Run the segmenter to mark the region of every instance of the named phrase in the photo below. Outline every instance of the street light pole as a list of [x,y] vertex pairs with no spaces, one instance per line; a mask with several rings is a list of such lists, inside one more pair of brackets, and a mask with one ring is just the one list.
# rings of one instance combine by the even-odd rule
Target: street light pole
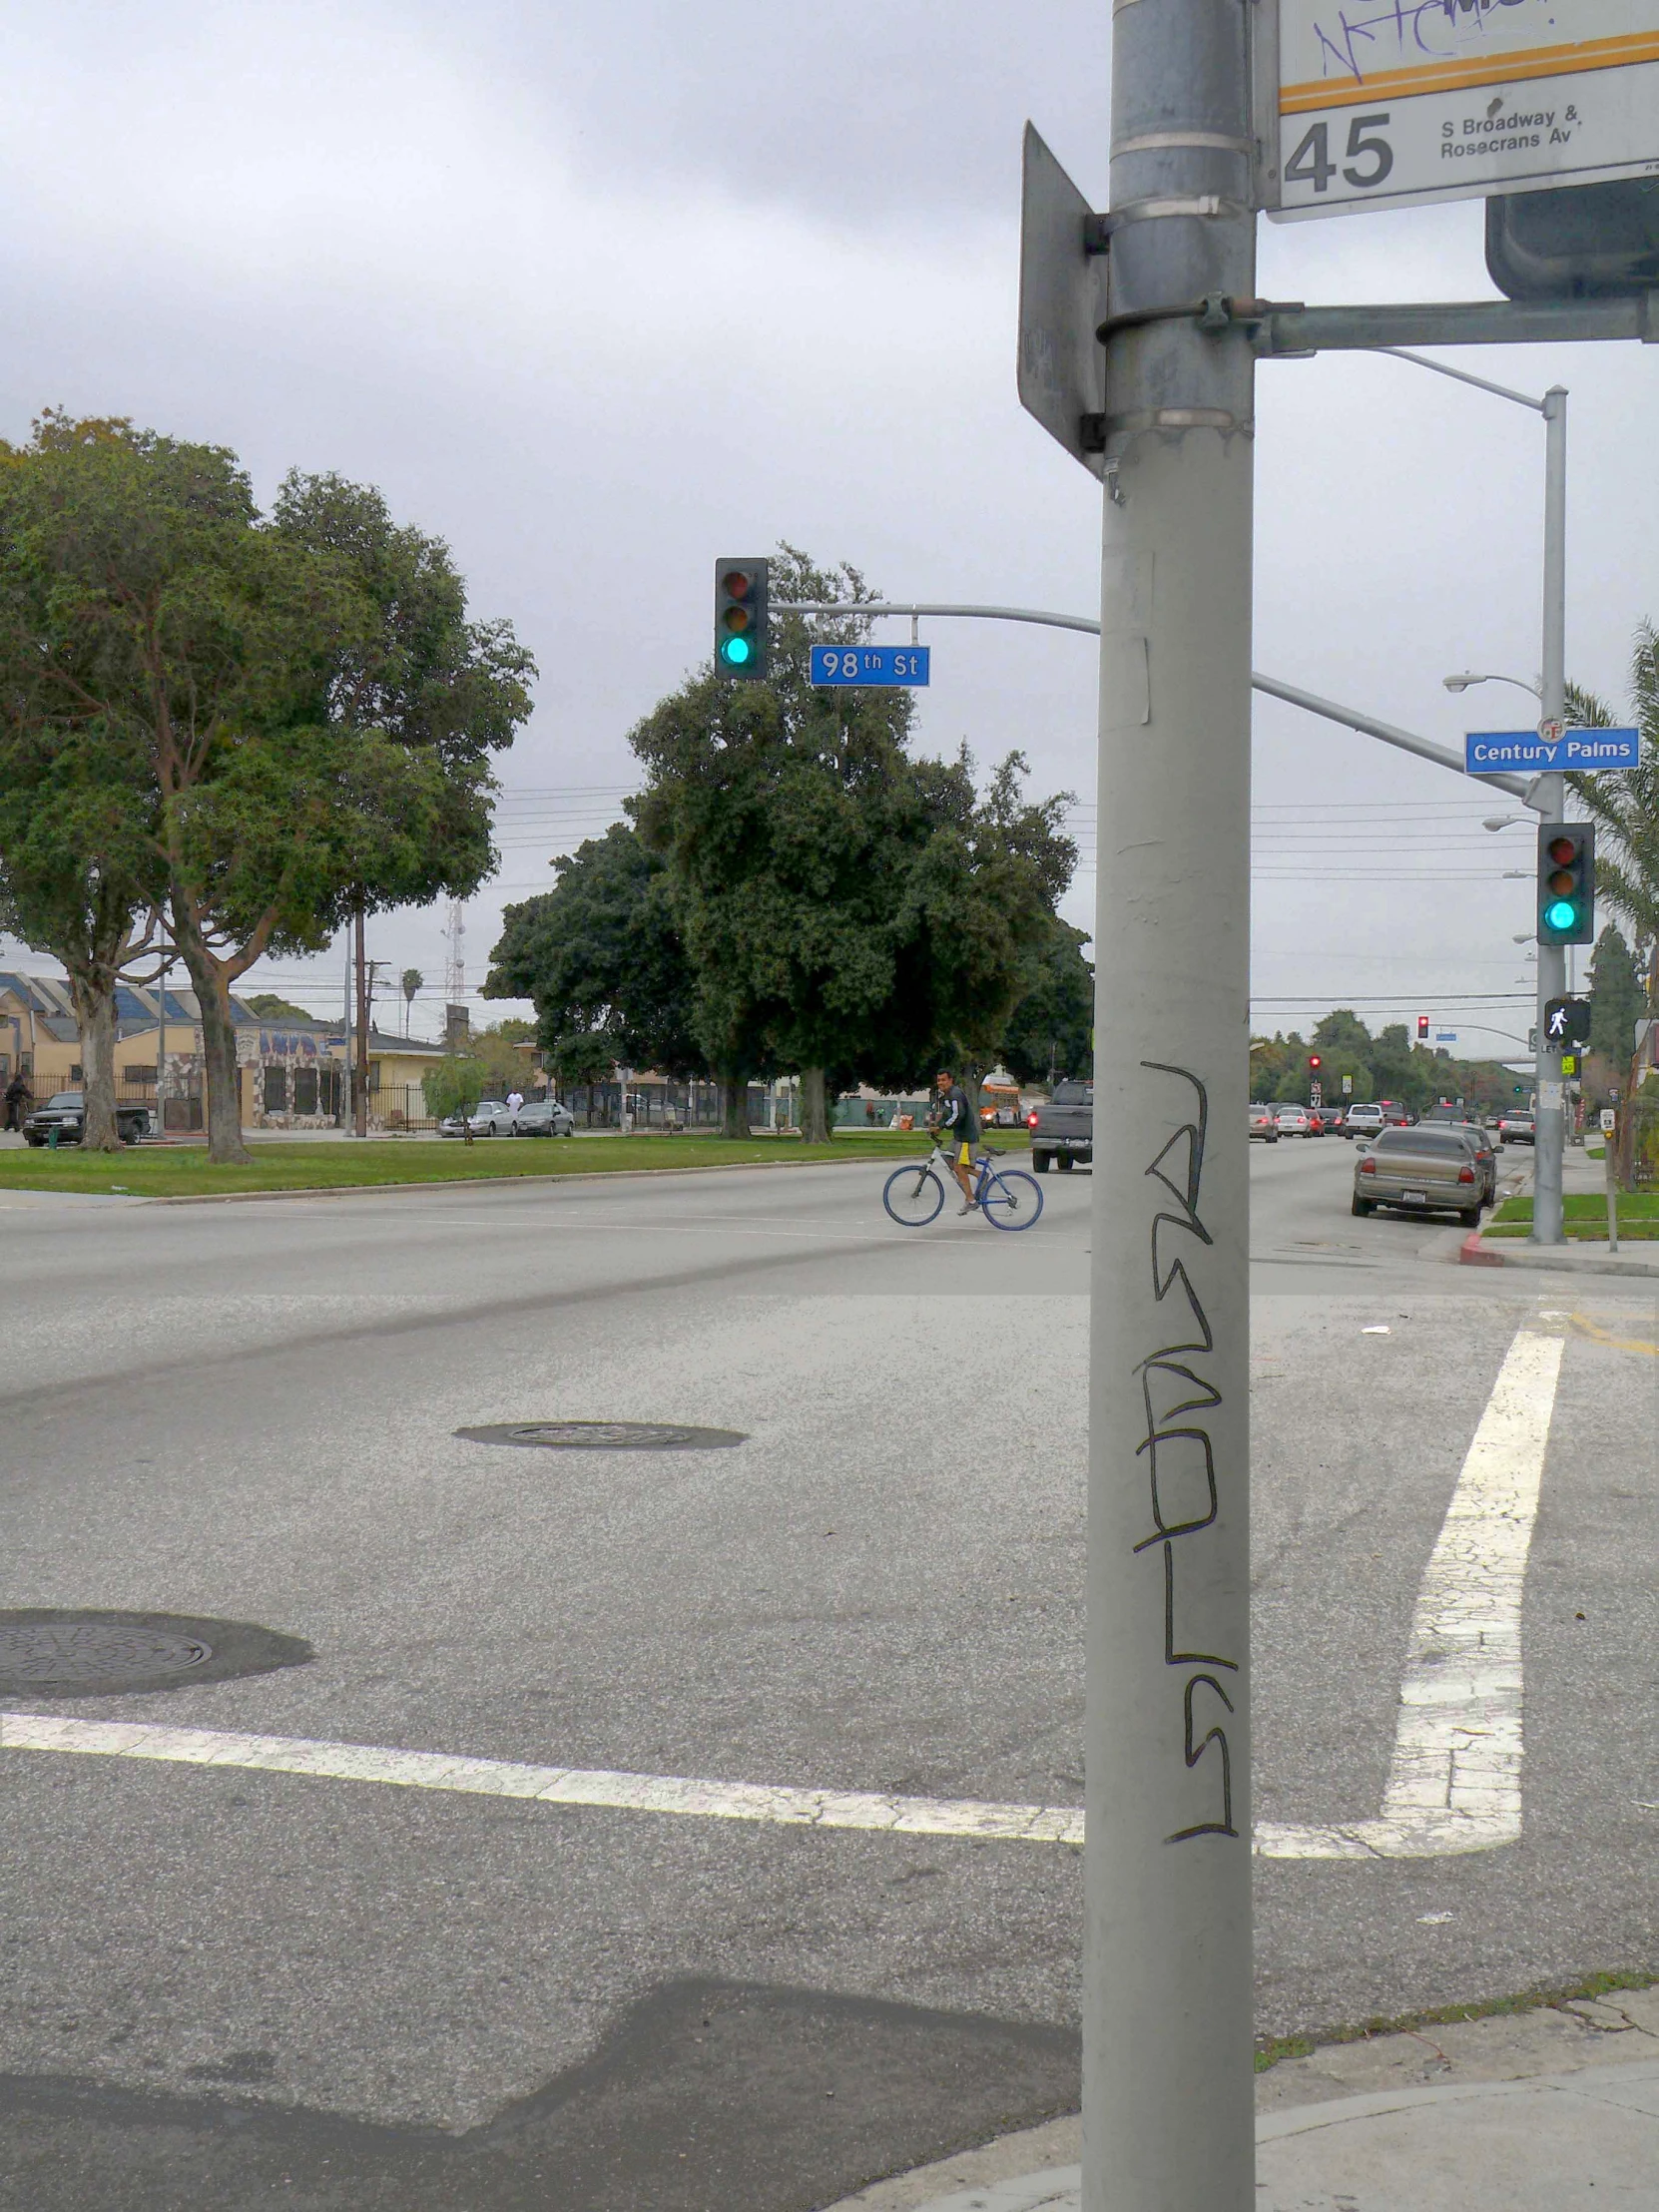
[[1236,0],[1161,0],[1158,6],[1119,6],[1113,16],[1110,301],[1107,331],[1097,898],[1097,1113],[1113,1141],[1095,1154],[1087,1612],[1085,1934],[1082,2003],[1084,2212],[1245,2212],[1254,2205],[1248,1497],[1248,1158],[1235,1134],[1248,1103],[1253,352],[1242,324],[1209,329],[1174,309],[1211,294],[1254,296],[1247,16]]
[[[1550,1048],[1545,1013],[1546,1001],[1565,993],[1565,954],[1562,946],[1538,943],[1534,1191],[1531,1242],[1541,1246],[1561,1245],[1564,1237],[1562,1184],[1565,1129],[1565,1096],[1560,1054]],[[1545,394],[1543,404],[1546,432],[1546,466],[1543,577],[1541,699],[1543,723],[1562,724],[1565,718],[1565,650],[1566,390],[1556,384]],[[1565,802],[1564,778],[1557,772],[1541,776],[1532,802],[1544,822],[1561,821]]]

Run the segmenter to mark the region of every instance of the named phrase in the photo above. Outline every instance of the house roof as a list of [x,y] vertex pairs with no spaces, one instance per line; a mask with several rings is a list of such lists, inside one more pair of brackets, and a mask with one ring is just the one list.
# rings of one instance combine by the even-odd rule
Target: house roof
[[446,1057],[448,1049],[443,1043],[397,1035],[389,1035],[371,1027],[368,1042],[369,1053],[388,1056],[395,1055],[436,1059]]
[[[0,993],[10,992],[38,1016],[58,1017],[69,1021],[72,1032],[78,1033],[73,998],[66,977],[0,969]],[[117,985],[114,1004],[119,1033],[154,1026],[162,1014],[163,993],[157,984],[139,985],[124,982]],[[274,1027],[338,1032],[340,1021],[284,1017],[276,1023],[255,1011],[243,998],[231,995],[232,1022],[239,1027]],[[201,1019],[195,991],[169,985],[165,994],[165,1017],[169,1024],[194,1025]]]

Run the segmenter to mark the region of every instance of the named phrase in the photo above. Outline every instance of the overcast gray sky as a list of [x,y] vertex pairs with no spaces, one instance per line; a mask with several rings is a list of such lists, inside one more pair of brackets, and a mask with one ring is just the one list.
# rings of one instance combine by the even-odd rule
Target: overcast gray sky
[[[267,497],[290,464],[378,482],[398,513],[450,540],[481,614],[508,614],[542,666],[534,722],[502,765],[501,875],[467,908],[467,981],[481,983],[503,903],[548,884],[547,858],[603,827],[634,780],[626,730],[708,652],[713,557],[793,540],[825,559],[850,558],[887,594],[1097,610],[1099,489],[1020,410],[1013,390],[1020,127],[1029,115],[1098,206],[1106,190],[1109,8],[1057,0],[1019,11],[978,0],[835,0],[760,11],[616,0],[607,6],[302,4],[57,5],[11,15],[1,97],[1,434],[17,439],[49,401],[234,445]],[[1532,720],[1525,697],[1493,686],[1455,701],[1438,680],[1457,667],[1537,675],[1543,427],[1536,416],[1389,359],[1334,356],[1264,366],[1259,381],[1257,667],[1439,738]],[[1299,1025],[1330,1003],[1357,1003],[1375,1020],[1427,1012],[1477,1050],[1499,1049],[1475,1019],[1525,1034],[1525,1009],[1469,1002],[1524,987],[1529,970],[1510,937],[1530,924],[1530,834],[1481,832],[1482,790],[1279,705],[1256,707],[1256,1026]],[[1658,610],[1653,360],[1643,347],[1581,345],[1454,356],[1535,393],[1558,379],[1572,389],[1569,670],[1622,705],[1633,626]],[[1026,750],[1042,790],[1074,789],[1091,871],[1095,673],[1089,640],[1054,632],[938,623],[921,727],[927,749]],[[1312,301],[1486,296],[1478,203],[1263,227],[1262,290]],[[436,1031],[444,950],[441,908],[373,922],[370,952],[428,977],[415,1028]],[[338,1004],[339,961],[269,963],[252,978],[327,1011]],[[1094,880],[1082,873],[1066,910],[1088,925]],[[1407,841],[1417,880],[1392,875]]]

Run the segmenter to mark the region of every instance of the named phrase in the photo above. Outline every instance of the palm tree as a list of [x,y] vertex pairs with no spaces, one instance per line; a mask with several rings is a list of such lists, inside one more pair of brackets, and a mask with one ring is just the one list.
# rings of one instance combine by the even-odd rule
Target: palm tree
[[409,1035],[410,1016],[413,998],[423,986],[424,978],[420,970],[408,968],[401,972],[401,988],[405,1001],[405,1037]]
[[[1647,986],[1650,1012],[1659,1012],[1659,633],[1650,621],[1639,626],[1633,655],[1631,685],[1644,758],[1637,768],[1601,774],[1571,774],[1566,780],[1598,830],[1596,868],[1597,891],[1649,947]],[[1608,727],[1616,722],[1613,713],[1597,696],[1569,686],[1567,705],[1571,720],[1581,727]]]

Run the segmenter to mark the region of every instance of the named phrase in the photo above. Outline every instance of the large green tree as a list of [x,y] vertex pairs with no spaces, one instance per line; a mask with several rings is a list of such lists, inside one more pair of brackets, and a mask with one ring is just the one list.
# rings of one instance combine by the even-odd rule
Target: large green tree
[[[1022,798],[1023,762],[1015,755],[976,793],[971,763],[912,759],[914,700],[904,689],[830,691],[812,687],[808,659],[813,642],[857,642],[869,627],[859,617],[826,619],[775,615],[769,681],[737,684],[704,668],[630,734],[648,781],[634,811],[642,838],[666,863],[670,897],[693,976],[693,1030],[727,1093],[729,1130],[741,1130],[745,1081],[775,1065],[801,1070],[805,1134],[827,1136],[830,1084],[862,1073],[877,1081],[910,1080],[930,1053],[989,1064],[1076,854],[1058,827],[1064,800],[1033,806]],[[771,568],[774,600],[853,602],[870,596],[855,569],[823,570],[786,545]]]
[[[1597,894],[1632,930],[1637,941],[1648,948],[1649,970],[1645,984],[1648,1012],[1659,1012],[1659,633],[1650,621],[1638,627],[1632,656],[1631,691],[1637,724],[1642,734],[1642,763],[1636,768],[1620,772],[1568,776],[1568,782],[1598,830]],[[1607,727],[1617,719],[1604,701],[1575,688],[1568,697],[1574,721],[1586,726]]]
[[[390,907],[470,894],[496,864],[490,836],[496,785],[490,763],[528,716],[534,664],[507,622],[469,619],[465,586],[445,543],[411,525],[396,522],[379,490],[336,475],[293,472],[283,481],[273,511],[273,526],[287,541],[337,562],[372,611],[368,625],[340,639],[328,667],[323,713],[327,728],[344,737],[374,731],[415,755],[426,800],[418,842],[371,836],[353,858],[354,880],[342,887],[335,903],[361,927],[363,915]],[[367,1067],[369,1008],[366,993],[358,1002],[356,1067]],[[354,1103],[359,1134],[366,1130],[366,1089],[360,1086]]]
[[1634,1026],[1645,1010],[1645,995],[1629,945],[1615,924],[1607,923],[1598,936],[1589,965],[1591,1016],[1590,1050],[1607,1058],[1617,1074],[1622,1073],[1634,1050]]
[[1414,1046],[1402,1022],[1383,1026],[1370,1048],[1369,1060],[1377,1097],[1399,1102],[1412,1111],[1419,1111],[1435,1095],[1434,1061],[1429,1053]]
[[[350,912],[472,885],[489,865],[487,752],[524,708],[523,673],[498,631],[488,630],[446,663],[406,636],[400,601],[351,542],[332,543],[297,493],[276,522],[259,516],[247,477],[231,452],[119,426],[112,437],[66,442],[42,434],[5,469],[3,677],[32,725],[57,745],[118,732],[127,805],[165,874],[174,938],[197,993],[203,1032],[210,1148],[216,1160],[243,1160],[231,987],[265,952],[318,950]],[[437,709],[447,686],[460,698],[452,717]],[[462,726],[476,718],[485,735],[475,742]],[[478,705],[477,664],[489,677]]]
[[552,863],[558,872],[554,889],[507,907],[484,987],[485,997],[529,998],[536,1006],[541,1043],[553,1053],[561,1082],[602,1079],[570,1070],[617,1062],[683,1076],[702,1071],[705,1062],[694,1031],[694,982],[670,901],[666,862],[648,849],[630,824],[618,824]]
[[117,1150],[114,1059],[116,986],[124,970],[149,947],[166,886],[154,837],[156,816],[146,757],[119,713],[97,710],[76,693],[76,669],[43,661],[40,644],[52,573],[41,557],[52,507],[70,494],[77,452],[120,445],[132,435],[129,423],[103,418],[76,420],[50,410],[35,424],[33,442],[21,449],[0,443],[0,923],[31,946],[56,956],[66,971],[81,1033],[86,1150]]
[[1046,1082],[1055,1077],[1088,1078],[1094,1071],[1094,970],[1082,951],[1087,934],[1055,915],[1050,917],[1045,940],[1036,950],[1027,972],[1027,982],[1007,1021],[997,1057],[1020,1083]]

